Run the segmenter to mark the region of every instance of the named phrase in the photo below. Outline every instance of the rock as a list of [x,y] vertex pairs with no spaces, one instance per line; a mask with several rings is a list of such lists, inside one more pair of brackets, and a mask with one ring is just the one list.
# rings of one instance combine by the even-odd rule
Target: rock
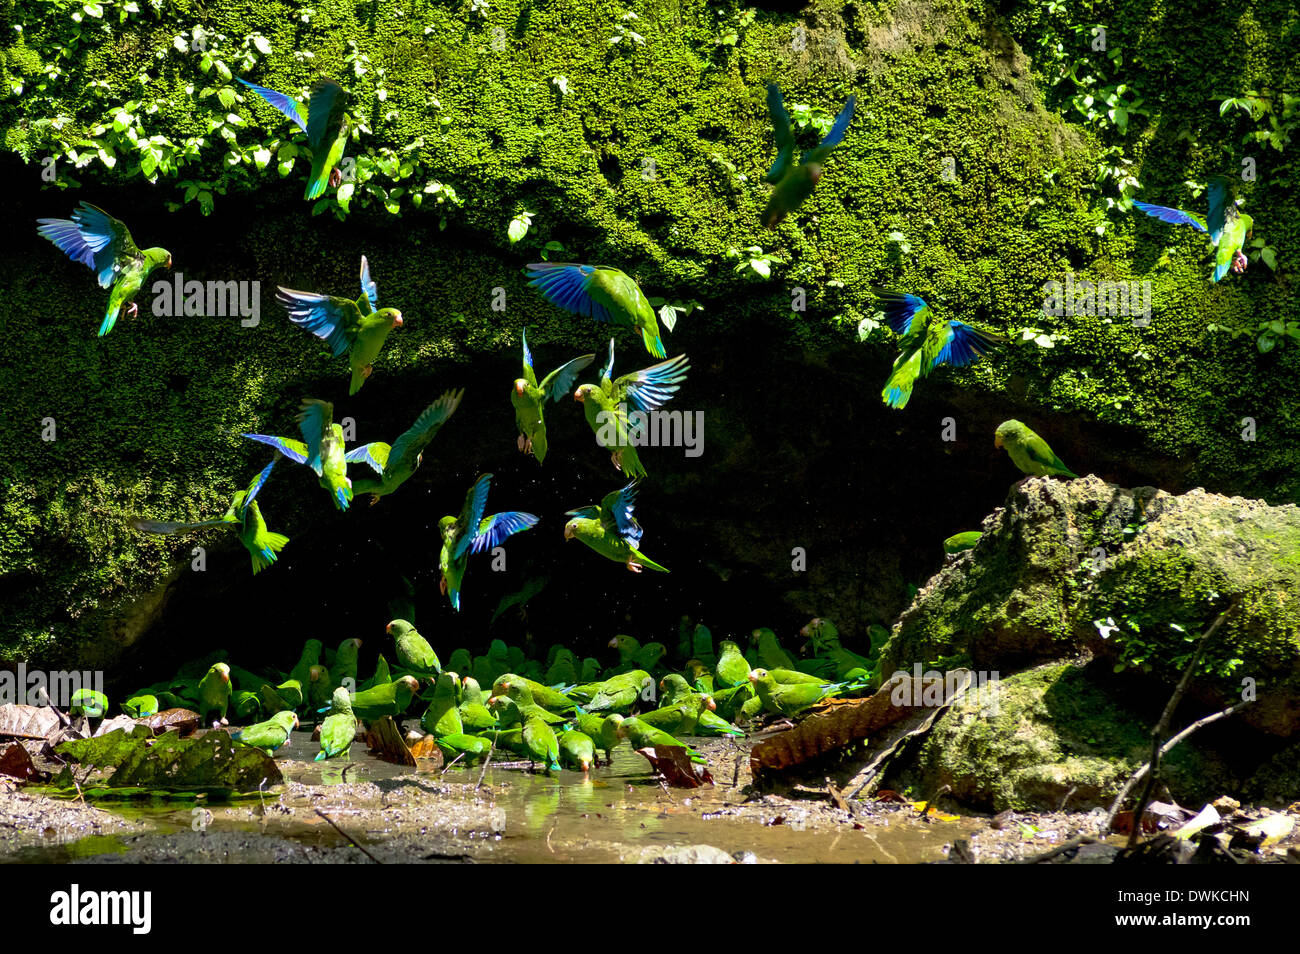
[[728,864],[743,863],[724,850],[705,844],[673,847],[663,850],[653,850],[642,857],[639,863],[652,864]]

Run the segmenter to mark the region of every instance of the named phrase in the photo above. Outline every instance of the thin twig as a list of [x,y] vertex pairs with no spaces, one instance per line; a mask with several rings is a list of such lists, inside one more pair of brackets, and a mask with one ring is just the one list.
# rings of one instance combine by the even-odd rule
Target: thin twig
[[490,748],[484,760],[481,772],[474,788],[475,792],[482,786],[483,780],[491,760],[492,754],[495,750],[495,741]]
[[1021,859],[1018,864],[1034,864],[1043,862],[1084,845],[1097,843],[1097,838],[1089,835],[1078,835],[1047,851]]
[[354,838],[345,831],[326,814],[317,807],[314,812],[325,820],[329,824],[343,837],[350,843],[369,858],[376,864],[382,864],[382,862],[378,859]]
[[462,751],[450,762],[446,764],[440,773],[440,777],[448,770],[464,757],[465,753]]

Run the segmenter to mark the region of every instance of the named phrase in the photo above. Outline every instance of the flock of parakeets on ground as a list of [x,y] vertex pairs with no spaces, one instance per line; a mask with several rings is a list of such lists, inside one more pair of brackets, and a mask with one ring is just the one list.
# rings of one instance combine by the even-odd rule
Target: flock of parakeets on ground
[[[716,708],[739,720],[761,709],[792,715],[827,692],[845,690],[781,654],[780,664],[752,670],[729,642],[715,661],[698,652],[682,673],[668,674],[663,691],[680,697],[681,722],[664,715],[630,717],[606,728],[634,703],[653,666],[602,674],[603,685],[586,666],[560,678],[498,678],[509,670],[491,671],[489,705],[482,705],[478,660],[453,658],[452,670],[476,669],[453,683],[421,638],[417,654],[432,660],[417,666],[398,640],[398,656],[411,672],[392,679],[386,664],[356,694],[338,688],[356,657],[349,640],[319,666],[319,642],[278,688],[242,671],[233,673],[221,663],[196,676],[189,699],[224,715],[231,699],[238,714],[269,714],[270,720],[241,731],[269,750],[291,730],[295,709],[329,709],[322,754],[345,754],[355,731],[352,718],[404,713],[421,690],[420,678],[436,680],[420,698],[443,713],[434,722],[457,727],[439,740],[445,749],[471,755],[483,746],[462,728],[491,729],[498,744],[523,748],[551,767],[560,755],[627,738],[646,740],[665,726],[731,730]],[[574,385],[596,356],[583,354],[538,379],[524,329],[521,333],[523,369],[511,392],[519,450],[544,464],[548,448],[544,408],[572,391],[600,445],[629,482],[594,503],[568,512],[563,534],[632,570],[668,571],[639,551],[643,532],[632,511],[645,470],[632,439],[630,413],[655,411],[673,398],[690,368],[684,355],[614,378],[614,339],[597,382]],[[392,444],[374,442],[348,449],[329,402],[307,397],[296,420],[302,439],[251,433],[244,437],[274,447],[275,457],[232,501],[223,516],[197,522],[131,521],[141,531],[172,535],[225,524],[235,527],[257,573],[273,564],[288,538],[268,530],[256,500],[281,457],[311,467],[336,508],[346,511],[358,492],[371,495],[371,504],[396,491],[420,467],[424,450],[458,407],[464,392],[448,392],[426,408]],[[881,394],[886,406],[905,409],[916,382],[942,365],[963,368],[991,352],[1003,338],[954,318],[942,318],[917,294],[883,288],[873,292],[887,324],[899,337],[900,349]],[[73,259],[91,267],[110,297],[98,334],[110,332],[123,311],[136,314],[135,298],[154,268],[173,266],[166,248],[139,249],[123,223],[84,201],[69,219],[40,219],[38,232]],[[364,255],[357,299],[279,287],[277,297],[292,322],[324,341],[336,357],[348,355],[351,397],[365,384],[390,332],[404,325],[399,309],[382,307]],[[667,358],[655,311],[634,278],[614,266],[546,262],[528,265],[529,284],[557,308],[601,322],[636,329],[653,358]],[[778,154],[766,177],[773,187],[760,223],[772,229],[810,197],[853,118],[856,99],[851,95],[820,142],[796,160],[796,136],[778,86],[769,84],[766,95]],[[518,511],[485,513],[492,474],[483,474],[471,486],[459,513],[439,520],[441,589],[457,611],[469,558],[538,523],[538,516]],[[304,198],[315,199],[341,182],[339,166],[351,131],[342,89],[331,80],[317,82],[305,104],[285,94],[240,80],[305,132],[313,162]],[[1218,175],[1208,182],[1208,216],[1138,201],[1136,208],[1164,222],[1189,225],[1207,233],[1215,252],[1214,282],[1247,266],[1242,249],[1254,223],[1237,208],[1229,180]],[[998,426],[994,441],[1027,476],[1075,477],[1039,435],[1017,420]],[[968,530],[944,541],[946,552],[957,553],[976,545],[980,534]],[[592,705],[611,696],[619,679],[619,705]],[[353,479],[349,466],[367,467],[374,473]],[[176,696],[174,684],[145,697]],[[570,725],[557,739],[549,725]]]
[[[873,636],[871,655],[863,656],[844,648],[832,621],[814,618],[800,631],[801,647],[788,651],[771,628],[755,628],[742,645],[734,640],[715,640],[708,627],[683,618],[674,648],[618,634],[607,645],[619,658],[607,666],[591,656],[580,660],[568,646],[552,645],[543,658],[530,658],[523,649],[495,639],[483,655],[475,657],[464,647],[451,652],[445,666],[428,640],[407,619],[394,619],[386,625],[393,662],[380,653],[370,677],[361,682],[357,670],[362,639],[347,638],[331,651],[316,639],[308,639],[290,672],[252,671],[227,662],[223,652],[184,665],[174,677],[134,692],[119,706],[124,714],[141,719],[175,707],[195,711],[205,726],[238,725],[231,738],[273,755],[291,739],[293,730],[311,722],[319,725],[317,760],[350,758],[360,725],[385,717],[419,719],[406,736],[430,735],[447,760],[472,765],[499,749],[498,761],[526,760],[551,772],[562,766],[586,772],[626,739],[635,748],[683,745],[682,737],[744,737],[746,725],[765,715],[775,718],[798,716],[827,699],[862,694],[878,683],[879,654],[885,631]],[[111,705],[103,693],[87,692],[75,702],[72,714],[103,718]],[[702,758],[695,749],[685,746],[693,760]]]

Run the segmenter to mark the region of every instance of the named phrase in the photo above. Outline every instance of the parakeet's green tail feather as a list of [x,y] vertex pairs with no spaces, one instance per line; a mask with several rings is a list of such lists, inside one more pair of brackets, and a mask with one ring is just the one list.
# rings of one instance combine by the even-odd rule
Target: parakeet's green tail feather
[[643,329],[643,342],[648,352],[657,358],[666,358],[666,350],[663,343],[656,330],[650,329]]
[[112,330],[115,324],[120,309],[120,305],[110,304],[109,308],[98,330],[98,336],[104,336]]
[[325,760],[327,757],[326,751],[322,750],[317,755],[313,761],[318,761]]
[[357,367],[352,372],[349,394],[350,396],[354,395],[358,392],[365,380],[364,367]]
[[326,167],[317,177],[309,180],[304,193],[305,200],[313,200],[318,198],[324,194],[330,178],[331,170]]
[[258,535],[253,544],[260,549],[251,553],[254,574],[272,565],[276,560],[276,555],[290,540],[284,534],[269,532]]
[[644,556],[638,552],[636,555],[636,561],[646,568],[666,573],[671,571]]

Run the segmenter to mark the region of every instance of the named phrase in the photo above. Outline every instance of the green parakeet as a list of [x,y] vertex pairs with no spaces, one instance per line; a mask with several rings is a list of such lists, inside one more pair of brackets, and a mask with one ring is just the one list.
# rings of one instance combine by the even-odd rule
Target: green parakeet
[[458,707],[463,725],[466,731],[478,731],[494,728],[497,724],[497,719],[485,705],[480,685],[473,677],[466,675],[462,681],[462,698]]
[[[645,415],[670,401],[685,379],[689,366],[686,356],[682,355],[612,380],[614,361],[614,342],[611,338],[607,363],[602,369],[600,384],[583,384],[574,391],[574,399],[584,405],[584,415],[600,446],[610,451],[613,465],[631,479],[645,476],[646,472],[639,459],[636,445],[646,438]],[[630,416],[633,411],[643,423],[639,424]]]
[[157,714],[160,710],[159,700],[155,695],[148,693],[141,693],[132,696],[122,703],[122,709],[128,715],[134,718],[143,718]]
[[480,685],[492,686],[499,677],[509,671],[510,667],[508,649],[504,641],[495,638],[490,644],[486,655],[475,658],[473,665],[473,675]]
[[84,716],[97,719],[103,718],[109,706],[108,697],[102,692],[91,689],[82,688],[76,690],[72,695],[69,701],[68,714],[72,716]]
[[421,727],[436,738],[447,735],[462,734],[464,730],[457,703],[458,674],[446,670],[438,676],[433,695],[433,699],[421,718]]
[[331,671],[337,683],[341,685],[347,685],[346,680],[351,680],[354,685],[358,675],[358,655],[362,643],[361,639],[353,637],[343,640],[340,644],[331,663]]
[[719,645],[719,655],[715,670],[716,682],[723,687],[733,687],[747,683],[750,673],[750,667],[736,643],[729,640],[723,640]]
[[419,690],[419,685],[415,677],[405,675],[392,682],[378,685],[352,694],[351,703],[353,710],[357,717],[367,722],[373,721],[385,715],[399,717],[404,713]]
[[774,187],[762,216],[762,227],[771,229],[802,204],[813,192],[820,179],[825,161],[842,140],[852,119],[857,96],[850,96],[818,146],[805,152],[798,164],[794,160],[796,145],[790,118],[784,105],[781,91],[775,83],[767,86],[767,102],[779,155],[765,177]]
[[658,746],[678,746],[686,749],[692,761],[698,763],[708,762],[700,753],[666,732],[643,722],[637,717],[612,715],[610,721],[616,721],[617,731],[620,737],[627,739],[634,749]]
[[247,488],[236,493],[225,515],[220,518],[194,523],[156,521],[139,518],[131,519],[130,525],[140,531],[165,535],[171,535],[214,526],[235,525],[241,542],[250,554],[253,575],[274,564],[279,551],[290,541],[285,535],[269,532],[255,499],[267,480],[275,464],[274,459],[254,479]]
[[1211,280],[1217,283],[1230,271],[1240,273],[1246,271],[1248,260],[1242,249],[1253,228],[1253,217],[1240,212],[1237,207],[1237,200],[1233,197],[1231,180],[1223,175],[1211,177],[1207,185],[1208,203],[1208,215],[1204,218],[1195,213],[1188,213],[1177,209],[1133,200],[1133,206],[1150,216],[1167,223],[1192,225],[1196,230],[1207,233],[1215,252],[1215,266]]
[[[198,684],[198,697],[200,719],[203,724],[227,724],[227,709],[231,693],[230,668],[226,663],[219,662],[212,665]],[[209,716],[216,716],[210,722]]]
[[458,611],[460,607],[460,593],[470,554],[491,550],[502,543],[510,536],[534,526],[539,518],[530,513],[510,511],[484,516],[492,473],[480,475],[468,492],[459,517],[443,516],[439,522],[439,531],[442,541],[439,566],[441,574],[440,583],[441,592],[447,595],[453,608]]
[[457,760],[459,764],[470,765],[485,758],[493,746],[491,739],[479,736],[460,733],[446,735],[435,738],[435,742],[443,754],[445,762],[450,763]]
[[371,280],[366,257],[361,258],[361,285],[364,293],[355,301],[321,294],[298,291],[279,286],[277,299],[287,310],[290,320],[326,342],[336,358],[348,352],[351,371],[349,395],[355,395],[372,372],[373,362],[378,356],[390,331],[403,325],[402,312],[393,308],[378,309],[377,285]]
[[330,712],[322,722],[320,734],[321,752],[315,757],[315,762],[331,758],[350,758],[350,747],[356,736],[357,720],[352,708],[350,692],[345,688],[340,686],[334,690],[331,699]]
[[232,692],[230,706],[239,720],[245,722],[258,719],[263,710],[260,698],[256,692],[245,690]]
[[577,771],[588,772],[596,761],[594,739],[577,729],[569,729],[560,734],[558,738],[559,749],[561,762]]
[[402,666],[414,672],[436,675],[442,671],[439,659],[428,641],[406,620],[396,619],[387,624],[386,632],[395,638],[397,659]]
[[845,688],[845,684],[795,683],[779,683],[768,670],[760,668],[751,672],[750,679],[765,710],[780,715],[793,716],[811,707],[824,698],[838,694]]
[[831,664],[836,679],[850,679],[867,676],[874,672],[878,664],[871,659],[860,655],[844,648],[840,641],[838,631],[831,620],[823,618],[814,618],[800,630],[801,634],[810,641],[816,655],[826,660]]
[[382,496],[392,493],[414,474],[422,462],[422,454],[443,425],[458,408],[464,394],[463,390],[446,392],[422,412],[411,427],[391,445],[381,442],[373,442],[356,447],[345,455],[347,462],[362,462],[368,465],[379,477],[361,477],[352,482],[355,493],[372,495],[371,504],[377,503]]
[[464,672],[468,673],[473,671],[473,658],[468,649],[461,647],[453,651],[448,663],[448,668],[452,669],[458,672]]
[[549,665],[543,680],[548,686],[569,686],[575,684],[578,680],[578,660],[574,653],[566,648],[560,648],[554,659]]
[[363,691],[377,686],[392,683],[392,678],[390,668],[384,656],[381,653],[377,658],[375,670],[371,677],[362,683],[360,687]]
[[644,567],[665,573],[670,571],[643,555],[638,548],[644,532],[633,514],[638,481],[634,480],[622,488],[605,496],[599,505],[590,505],[565,513],[571,519],[565,524],[564,533],[566,541],[576,539],[606,558],[623,564],[632,572],[640,573]]
[[713,671],[700,659],[692,658],[687,661],[684,668],[684,672],[691,685],[699,691],[710,693],[714,690],[714,678]]
[[966,531],[951,536],[943,541],[943,547],[946,554],[956,554],[973,548],[978,542],[983,533],[976,531]]
[[139,311],[133,300],[153,270],[159,267],[172,268],[172,256],[165,248],[155,247],[139,250],[125,225],[90,203],[82,201],[70,219],[38,218],[38,234],[50,241],[73,260],[86,265],[95,270],[100,288],[111,288],[109,302],[97,334],[102,337],[112,330],[124,307],[133,318]]
[[548,773],[560,770],[559,760],[559,744],[555,732],[548,723],[534,714],[524,714],[522,739],[530,761],[542,763]]
[[531,274],[529,285],[538,289],[547,300],[566,311],[593,319],[599,322],[631,327],[640,331],[647,351],[654,357],[665,358],[666,351],[661,339],[656,314],[635,280],[617,268],[569,263],[535,263],[527,266]]
[[291,710],[286,710],[275,714],[265,721],[231,732],[231,738],[261,750],[269,756],[273,756],[275,752],[289,741],[292,731],[299,727],[299,717]]
[[507,697],[511,700],[524,718],[535,717],[549,724],[559,724],[568,720],[551,712],[536,702],[530,687],[522,678],[514,678],[499,684],[500,690],[493,698]]
[[520,433],[517,443],[521,452],[533,455],[539,464],[544,463],[548,447],[544,411],[545,403],[557,401],[562,396],[570,392],[579,373],[594,361],[595,355],[590,354],[575,358],[551,372],[539,383],[533,368],[532,357],[527,344],[525,327],[521,335],[523,354],[523,376],[514,382],[511,398],[515,413],[516,425]]
[[533,702],[550,711],[561,713],[572,711],[576,706],[576,702],[561,692],[537,681],[511,673],[505,673],[493,683],[493,694],[505,694],[507,682],[521,682],[526,686]]
[[329,670],[321,665],[311,666],[307,688],[307,701],[310,712],[315,712],[331,700],[334,686]]
[[242,437],[271,446],[286,458],[309,467],[316,473],[321,487],[328,491],[337,509],[347,510],[353,498],[352,482],[347,475],[347,460],[343,428],[332,420],[333,407],[331,403],[315,399],[303,399],[297,418],[304,441],[269,435],[246,433]]
[[346,111],[346,98],[341,87],[332,80],[320,80],[312,87],[308,101],[304,104],[285,94],[249,82],[240,78],[239,82],[251,89],[277,110],[292,121],[307,136],[312,152],[312,168],[304,193],[304,200],[314,200],[324,195],[327,185],[337,189],[343,181],[338,167],[343,157],[350,129]]
[[1018,469],[1030,477],[1037,476],[1056,476],[1070,478],[1078,477],[1055,454],[1047,443],[1025,424],[1013,419],[1004,422],[998,426],[995,436],[995,447],[1005,449]]
[[954,319],[939,321],[931,308],[920,296],[889,290],[881,290],[874,293],[888,326],[901,337],[900,350],[882,392],[882,399],[889,407],[904,409],[910,399],[915,382],[945,364],[958,368],[967,366],[992,350],[1002,337]]
[[621,739],[617,732],[617,723],[605,717],[592,713],[581,713],[573,720],[577,730],[588,736],[604,754],[607,763],[612,761],[611,754],[613,749],[617,747]]
[[751,642],[757,649],[758,657],[764,666],[770,669],[774,668],[795,669],[795,663],[792,657],[782,648],[774,631],[764,626],[753,630],[751,634]]
[[633,670],[612,677],[601,683],[586,707],[589,711],[600,712],[627,712],[644,696],[647,700],[653,697],[654,682],[649,673],[643,670]]
[[701,713],[714,711],[717,707],[712,698],[704,694],[690,694],[689,696],[664,705],[657,709],[640,714],[637,718],[645,724],[675,735],[696,735]]

